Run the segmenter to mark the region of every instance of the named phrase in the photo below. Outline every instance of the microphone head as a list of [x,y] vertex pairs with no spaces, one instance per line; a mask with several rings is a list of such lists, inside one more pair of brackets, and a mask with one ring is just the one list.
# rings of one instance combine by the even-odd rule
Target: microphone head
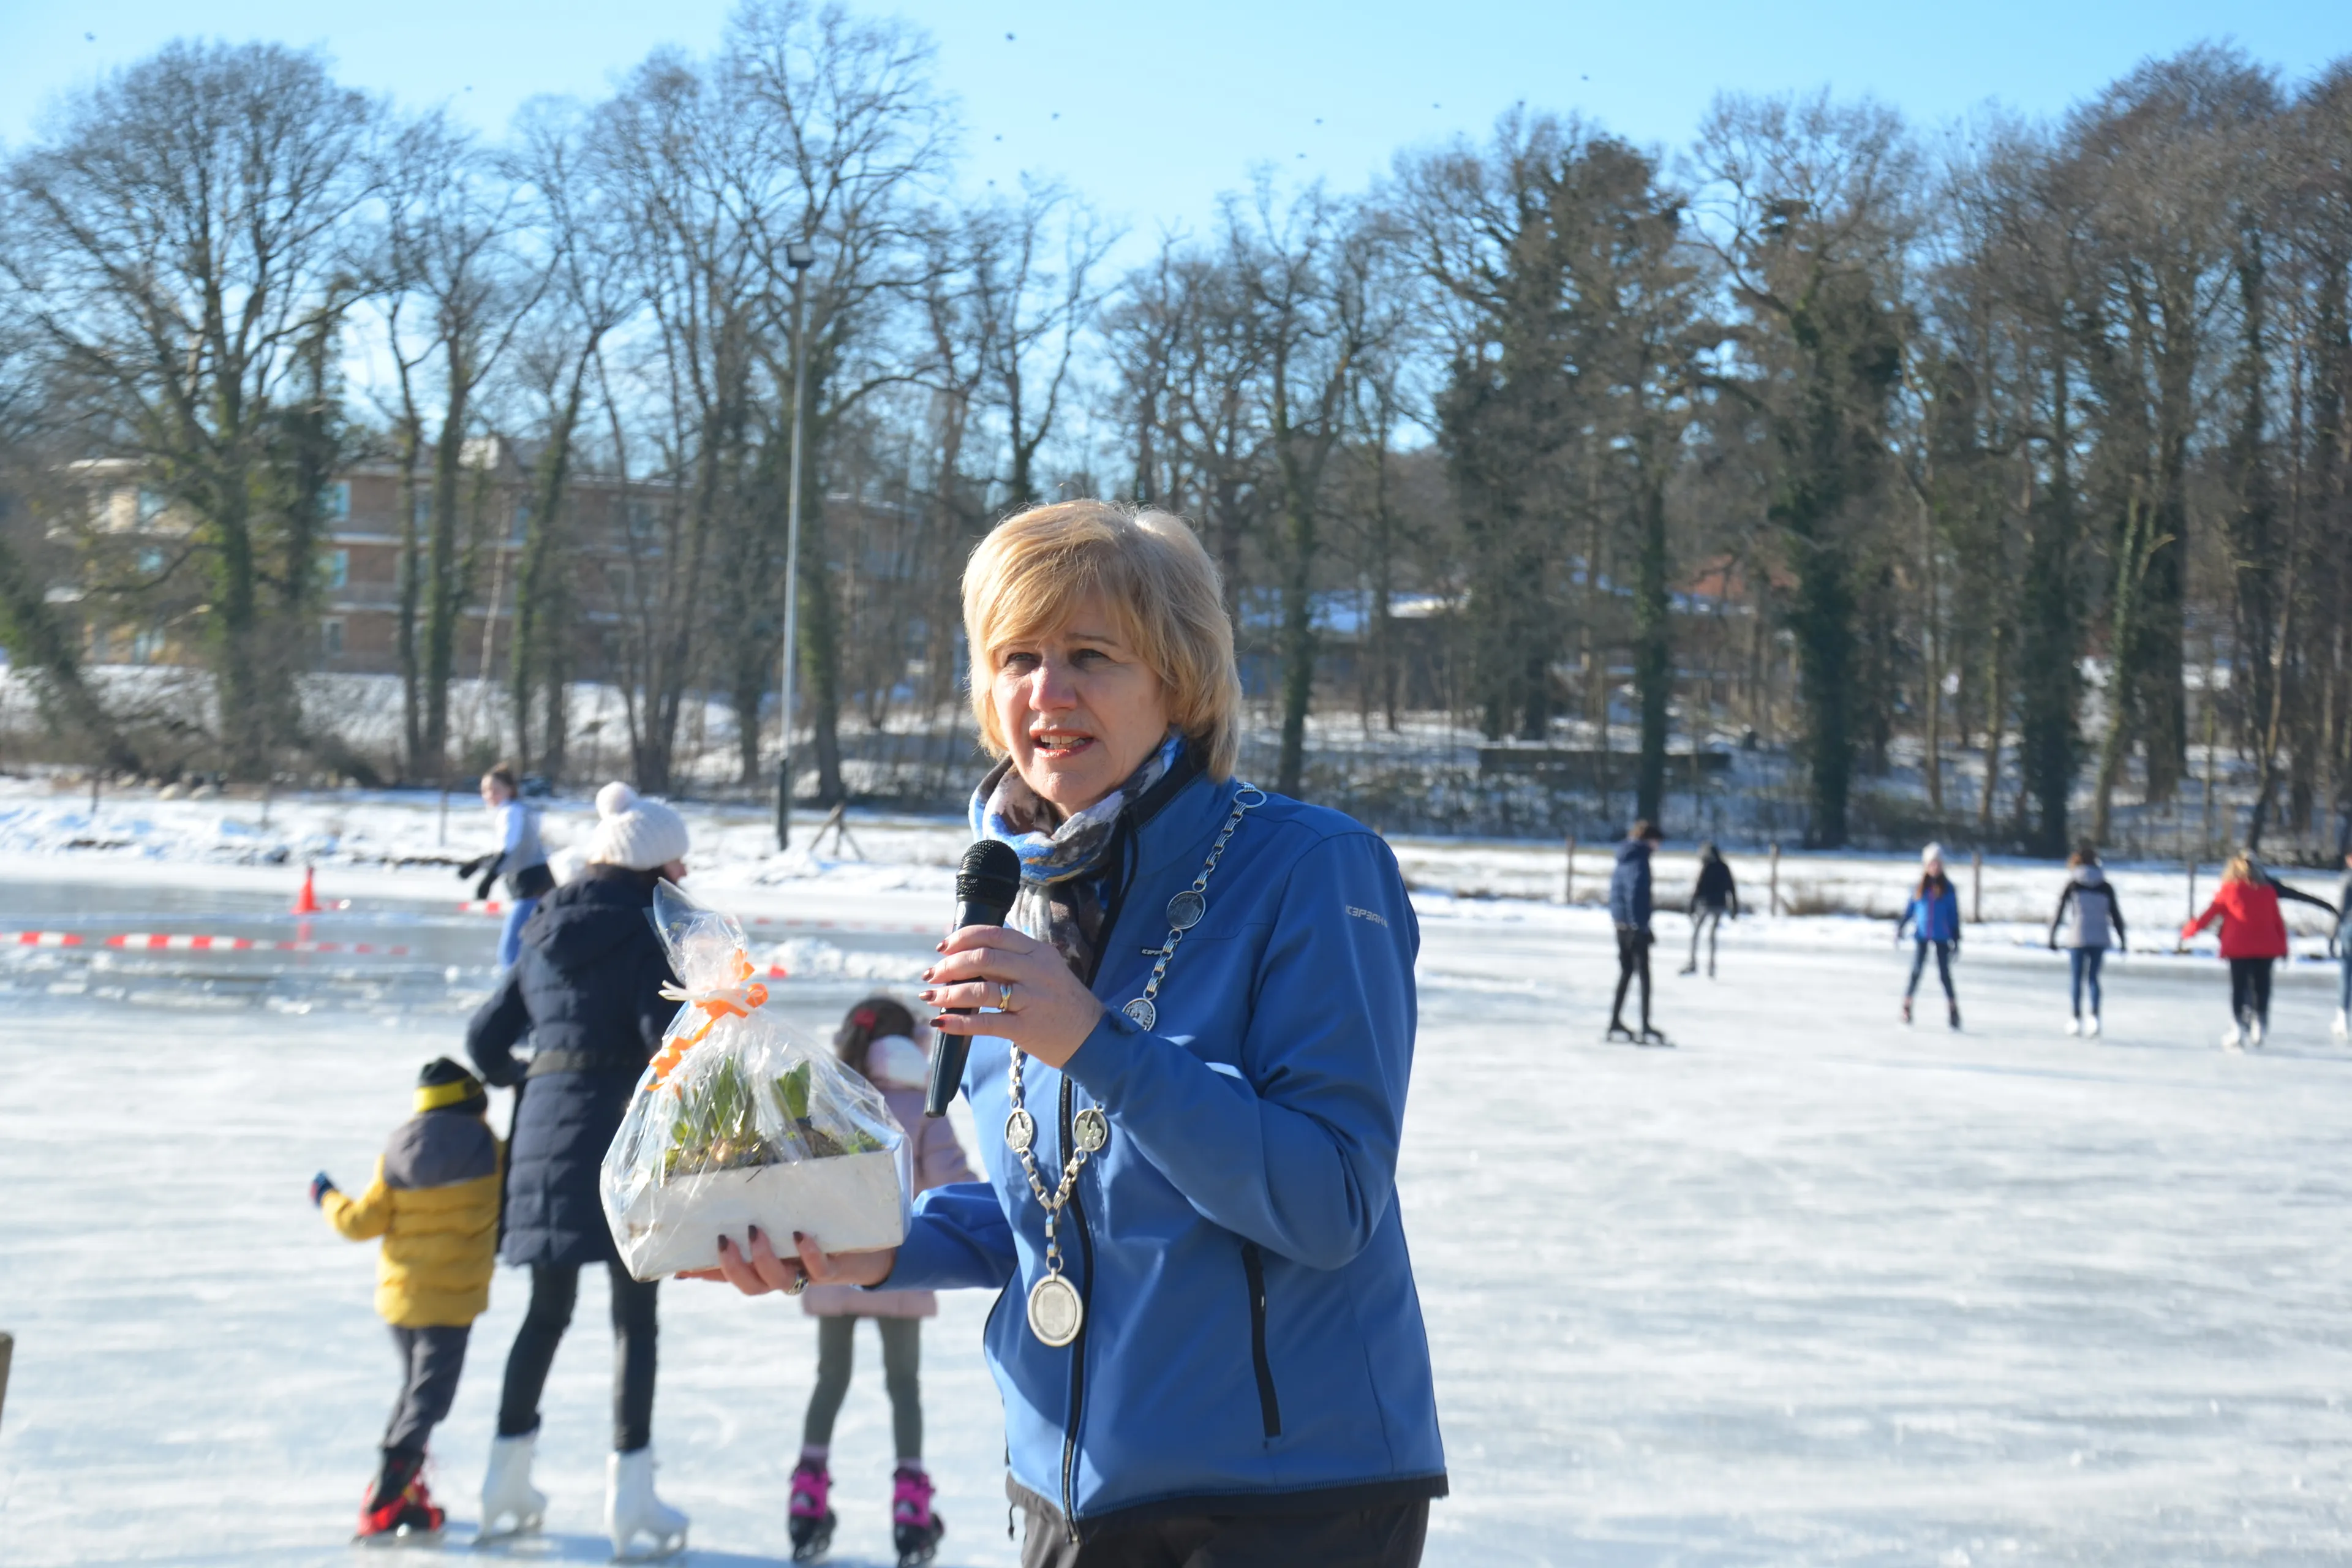
[[1020,856],[1011,846],[992,838],[975,842],[964,853],[956,879],[956,893],[959,903],[1000,910],[997,918],[1001,922],[1003,911],[1009,911],[1018,896],[1021,879]]

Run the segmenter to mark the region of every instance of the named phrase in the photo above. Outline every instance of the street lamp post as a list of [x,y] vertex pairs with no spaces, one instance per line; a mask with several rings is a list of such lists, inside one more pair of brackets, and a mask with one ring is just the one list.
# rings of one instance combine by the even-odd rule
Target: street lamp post
[[779,851],[790,847],[792,784],[792,732],[793,717],[797,613],[797,561],[801,513],[805,386],[806,272],[815,259],[814,247],[805,242],[793,242],[787,246],[786,259],[793,273],[794,305],[793,357],[793,401],[788,503],[787,552],[784,578],[784,608],[780,695],[781,721],[776,812],[776,834]]

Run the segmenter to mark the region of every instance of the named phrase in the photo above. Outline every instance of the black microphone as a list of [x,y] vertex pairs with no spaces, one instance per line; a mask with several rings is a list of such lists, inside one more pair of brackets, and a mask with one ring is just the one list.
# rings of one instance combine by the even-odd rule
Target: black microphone
[[[973,925],[1003,926],[1021,889],[1021,864],[1017,852],[1009,845],[990,838],[973,843],[963,856],[956,880],[958,905],[952,929]],[[961,1084],[970,1048],[970,1036],[936,1031],[931,1056],[925,1110],[928,1119],[943,1116]],[[952,1008],[947,1011],[970,1015],[975,1008]]]

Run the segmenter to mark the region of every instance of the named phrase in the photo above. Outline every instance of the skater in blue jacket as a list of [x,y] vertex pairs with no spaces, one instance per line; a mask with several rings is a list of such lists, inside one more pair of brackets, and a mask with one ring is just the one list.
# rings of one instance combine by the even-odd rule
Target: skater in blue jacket
[[[1654,911],[1652,855],[1664,836],[1652,822],[1637,820],[1625,841],[1619,846],[1609,900],[1615,930],[1620,970],[1606,1038],[1644,1044],[1666,1045],[1666,1037],[1651,1025],[1652,979],[1649,955],[1654,938],[1650,924]],[[1638,1037],[1622,1019],[1627,990],[1637,977],[1640,984],[1641,1028]]]
[[984,1341],[1005,1405],[1010,1497],[1026,1517],[1024,1568],[1192,1563],[1248,1568],[1311,1563],[1408,1568],[1420,1561],[1430,1502],[1448,1489],[1426,1342],[1394,1184],[1415,1037],[1417,920],[1394,859],[1381,838],[1336,811],[1280,797],[1234,777],[1241,691],[1214,565],[1181,520],[1084,500],[1034,508],[1000,523],[971,556],[963,588],[975,712],[997,763],[973,795],[973,829],[1018,851],[1023,879],[1009,925],[953,931],[925,977],[934,1029],[973,1037],[961,1087],[982,1134],[984,1179],[926,1192],[896,1252],[828,1255],[790,1237],[721,1247],[721,1272],[747,1294],[834,1282],[892,1289],[971,1287],[1003,1293]]
[[1962,1024],[1950,967],[1960,948],[1961,924],[1956,890],[1947,877],[1940,845],[1931,843],[1922,850],[1922,877],[1897,924],[1895,938],[1898,947],[1907,929],[1915,939],[1915,954],[1902,1005],[1902,1019],[1906,1025],[1912,1022],[1914,998],[1931,948],[1948,1002],[1949,1027],[1958,1030]]

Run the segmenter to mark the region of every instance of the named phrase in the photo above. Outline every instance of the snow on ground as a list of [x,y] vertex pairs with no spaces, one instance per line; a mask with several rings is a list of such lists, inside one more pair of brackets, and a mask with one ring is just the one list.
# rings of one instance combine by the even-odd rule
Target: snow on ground
[[[1433,1342],[1454,1495],[1433,1512],[1432,1564],[2321,1563],[2352,1552],[2352,1251],[2340,1131],[2352,1110],[2352,1053],[2326,1042],[2332,977],[2309,963],[2282,976],[2272,1048],[2223,1056],[2224,979],[2213,960],[2136,953],[2110,970],[2107,1037],[2063,1038],[2063,970],[2024,926],[1976,932],[1958,971],[1968,1031],[1895,1025],[1903,961],[1872,921],[1790,917],[1730,927],[1718,981],[1674,977],[1685,927],[1662,917],[1659,1015],[1677,1050],[1598,1045],[1614,967],[1603,913],[1489,896],[1560,868],[1557,848],[1401,844],[1423,915],[1421,1042],[1399,1186]],[[124,801],[74,826],[75,799],[19,790],[0,799],[0,924],[285,932],[293,860],[318,856],[321,893],[354,902],[314,930],[412,947],[404,959],[16,952],[1,955],[0,1322],[19,1339],[0,1436],[0,1563],[337,1563],[393,1389],[393,1362],[369,1303],[372,1250],[337,1240],[303,1199],[313,1169],[362,1182],[424,1058],[457,1048],[465,1009],[486,985],[491,922],[457,913],[449,872],[396,861],[475,852],[480,819],[454,809],[446,852],[427,799],[279,799],[268,833],[232,831],[259,803]],[[814,1335],[790,1305],[669,1286],[656,1436],[665,1490],[693,1515],[696,1563],[775,1563]],[[751,915],[897,922],[938,919],[961,835],[951,823],[854,823],[872,862],[768,856],[755,814],[695,811],[700,892]],[[986,1300],[955,1293],[926,1336],[927,1413],[950,1563],[1003,1564],[1000,1407],[976,1351]],[[547,1399],[551,1560],[595,1562],[609,1365],[599,1287],[589,1285]],[[870,983],[909,979],[928,947],[918,936],[792,931],[779,1005],[820,1032]],[[837,1445],[843,1563],[885,1561],[888,1419],[869,1339]],[[457,1409],[436,1445],[438,1490],[470,1521],[502,1363],[527,1288],[501,1270]],[[2186,900],[2181,878],[2148,868],[2125,885],[2151,939]],[[2026,866],[1988,868],[1988,888],[2038,920],[2058,878]],[[1897,893],[1908,866],[1848,858],[1811,868]]]

